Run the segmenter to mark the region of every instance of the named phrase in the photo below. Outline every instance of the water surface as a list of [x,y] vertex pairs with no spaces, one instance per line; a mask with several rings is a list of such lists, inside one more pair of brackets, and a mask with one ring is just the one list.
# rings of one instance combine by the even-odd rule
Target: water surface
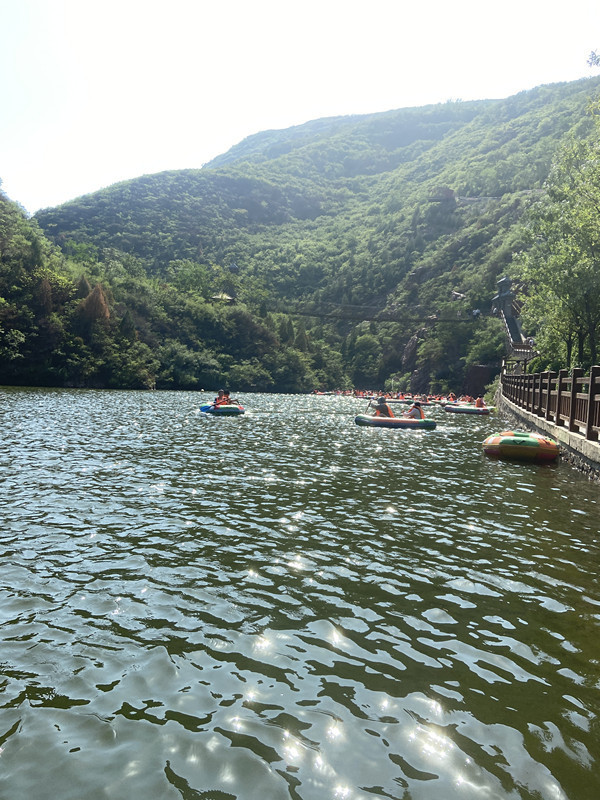
[[428,408],[439,424],[435,432],[358,428],[353,419],[366,405],[351,398],[245,395],[246,416],[218,420],[198,412],[206,397],[199,394],[7,389],[0,391],[0,559],[0,798],[80,800],[244,800],[256,798],[307,800],[596,799],[600,794],[599,678],[600,624],[598,487],[565,464],[540,466],[489,461],[481,451],[484,437],[507,426],[501,419],[454,415]]

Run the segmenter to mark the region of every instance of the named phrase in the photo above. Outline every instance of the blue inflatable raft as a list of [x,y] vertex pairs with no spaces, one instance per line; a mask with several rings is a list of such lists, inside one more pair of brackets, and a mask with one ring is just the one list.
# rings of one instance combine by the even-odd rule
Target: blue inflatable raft
[[215,416],[237,416],[245,413],[245,409],[241,405],[235,404],[223,404],[216,406],[213,404],[208,404],[200,407],[200,412],[211,414]]

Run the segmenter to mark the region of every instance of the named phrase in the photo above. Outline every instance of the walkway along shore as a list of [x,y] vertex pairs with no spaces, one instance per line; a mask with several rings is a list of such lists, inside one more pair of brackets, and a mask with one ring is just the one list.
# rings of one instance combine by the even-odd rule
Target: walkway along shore
[[600,366],[593,366],[586,377],[580,368],[573,369],[571,375],[564,369],[557,373],[550,371],[532,374],[509,374],[503,369],[497,403],[500,411],[516,417],[520,422],[541,433],[549,435],[561,445],[561,457],[594,479],[600,481]]

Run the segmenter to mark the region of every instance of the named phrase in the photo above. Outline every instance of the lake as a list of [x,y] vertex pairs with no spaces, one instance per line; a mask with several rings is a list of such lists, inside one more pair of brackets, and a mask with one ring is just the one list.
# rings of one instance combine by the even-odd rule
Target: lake
[[600,794],[600,589],[598,581],[600,516],[598,487],[566,464],[540,466],[490,460],[481,451],[484,437],[515,425],[496,417],[466,416],[425,409],[439,423],[433,432],[359,428],[353,419],[367,404],[352,398],[240,394],[248,412],[242,417],[216,419],[198,411],[213,393],[0,389],[1,574],[0,583],[0,799],[65,800],[280,800],[504,800],[595,800]]

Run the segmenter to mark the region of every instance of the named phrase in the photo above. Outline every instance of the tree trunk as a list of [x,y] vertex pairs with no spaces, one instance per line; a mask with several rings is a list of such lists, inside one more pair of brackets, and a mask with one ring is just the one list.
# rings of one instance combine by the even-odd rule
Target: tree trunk
[[588,333],[588,338],[590,351],[591,365],[595,365],[597,362],[596,358],[597,354],[596,337],[596,328],[594,325],[590,325]]
[[578,365],[582,366],[584,362],[584,353],[585,333],[581,329],[577,331],[578,347]]
[[566,342],[566,369],[569,370],[571,369],[572,354],[573,348],[573,337],[570,335]]

